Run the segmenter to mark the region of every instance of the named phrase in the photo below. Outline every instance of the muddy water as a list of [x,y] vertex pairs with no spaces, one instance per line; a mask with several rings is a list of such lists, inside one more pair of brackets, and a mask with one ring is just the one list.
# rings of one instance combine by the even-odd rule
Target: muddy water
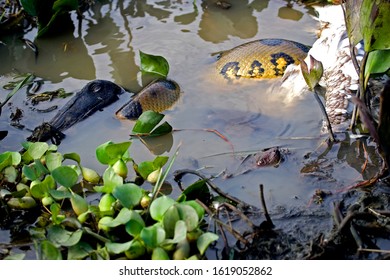
[[[99,1],[86,15],[79,30],[76,15],[71,15],[76,27],[73,31],[59,37],[35,41],[40,51],[38,58],[16,38],[4,38],[5,46],[0,46],[0,65],[1,83],[7,81],[12,72],[31,72],[45,81],[40,91],[64,88],[68,91],[77,91],[89,81],[97,78],[114,81],[130,92],[137,92],[150,81],[151,77],[141,75],[139,68],[139,51],[164,56],[170,63],[169,78],[178,82],[182,90],[182,98],[172,109],[166,112],[166,120],[178,131],[165,139],[152,148],[155,154],[171,154],[181,145],[173,170],[185,168],[200,169],[206,175],[229,174],[229,178],[221,176],[213,180],[221,189],[251,204],[259,205],[259,184],[264,184],[267,202],[271,212],[292,207],[306,207],[315,189],[320,188],[336,191],[362,178],[360,170],[365,158],[350,157],[348,152],[358,150],[360,142],[353,139],[333,146],[329,151],[322,144],[327,135],[321,134],[322,118],[314,97],[308,93],[290,101],[287,93],[280,90],[277,81],[243,81],[230,83],[217,77],[213,71],[214,53],[259,38],[286,38],[310,45],[315,41],[317,22],[311,17],[312,9],[289,1],[254,1],[230,0],[232,7],[227,10],[216,6],[213,1]],[[120,142],[127,140],[134,123],[130,121],[118,121],[113,113],[130,99],[131,93],[121,95],[119,101],[66,131],[67,137],[60,146],[60,152],[76,152],[81,155],[82,163],[102,172],[104,167],[97,163],[95,157],[95,147],[109,140]],[[19,143],[30,134],[28,130],[51,118],[56,113],[39,113],[31,109],[24,92],[13,97],[12,104],[4,108],[0,120],[0,130],[9,130],[9,134],[1,143],[0,151],[19,149]],[[258,168],[241,164],[241,151],[256,151],[279,145],[285,151],[284,160],[278,167]],[[150,160],[155,156],[141,143],[135,139],[130,151],[135,161]],[[9,116],[17,107],[23,109],[25,129],[21,130],[9,125]],[[43,109],[55,105],[62,106],[67,100],[56,99],[37,105]],[[35,30],[24,35],[34,41]]]

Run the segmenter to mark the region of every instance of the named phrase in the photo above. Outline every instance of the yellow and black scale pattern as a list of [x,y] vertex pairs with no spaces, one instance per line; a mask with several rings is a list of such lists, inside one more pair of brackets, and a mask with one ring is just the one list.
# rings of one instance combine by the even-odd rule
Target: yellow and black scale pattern
[[116,116],[120,119],[129,119],[133,120],[137,119],[144,111],[151,110],[157,112],[162,112],[168,109],[177,102],[180,97],[181,93],[180,87],[176,82],[172,80],[163,79],[159,79],[152,82],[145,87],[130,100],[129,102],[125,104],[116,112]]
[[283,75],[288,65],[293,64],[299,64],[299,60],[303,60],[307,55],[310,48],[307,46],[297,42],[283,39],[261,39],[255,41],[249,42],[224,52],[222,52],[218,59],[216,66],[218,73],[228,79],[238,78],[242,77],[249,78],[275,78]]

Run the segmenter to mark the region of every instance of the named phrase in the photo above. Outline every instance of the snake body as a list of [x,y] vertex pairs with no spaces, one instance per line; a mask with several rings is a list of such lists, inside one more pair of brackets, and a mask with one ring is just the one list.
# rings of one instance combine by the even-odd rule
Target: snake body
[[303,60],[307,55],[309,47],[298,42],[282,39],[262,39],[246,43],[224,52],[222,52],[216,64],[216,68],[219,74],[228,79],[244,77],[245,78],[275,78],[283,75],[288,65],[293,64],[299,64],[299,60]]
[[157,112],[162,112],[168,109],[173,106],[173,104],[177,102],[180,96],[180,87],[176,82],[172,80],[163,79],[159,79],[154,81],[149,84],[133,97],[129,102],[124,105],[116,112],[116,116],[120,119],[137,119],[144,111],[151,110]]

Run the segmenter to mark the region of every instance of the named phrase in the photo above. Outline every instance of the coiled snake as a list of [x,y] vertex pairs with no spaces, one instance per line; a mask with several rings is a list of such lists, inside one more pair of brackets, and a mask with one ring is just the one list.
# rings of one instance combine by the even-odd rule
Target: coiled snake
[[262,39],[250,42],[249,42],[222,53],[217,61],[216,66],[217,72],[228,79],[244,77],[245,78],[274,78],[283,76],[288,65],[293,64],[299,64],[299,60],[303,60],[307,55],[309,47],[297,42],[283,39]]

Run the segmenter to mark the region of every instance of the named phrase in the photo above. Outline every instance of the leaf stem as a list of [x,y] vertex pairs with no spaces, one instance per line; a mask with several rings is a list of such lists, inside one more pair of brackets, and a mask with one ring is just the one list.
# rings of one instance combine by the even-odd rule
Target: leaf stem
[[329,135],[329,136],[331,142],[335,142],[335,139],[330,122],[325,108],[318,94],[319,87],[315,85],[314,90],[314,96],[319,105],[320,108],[323,115],[324,119],[326,123],[327,128]]

